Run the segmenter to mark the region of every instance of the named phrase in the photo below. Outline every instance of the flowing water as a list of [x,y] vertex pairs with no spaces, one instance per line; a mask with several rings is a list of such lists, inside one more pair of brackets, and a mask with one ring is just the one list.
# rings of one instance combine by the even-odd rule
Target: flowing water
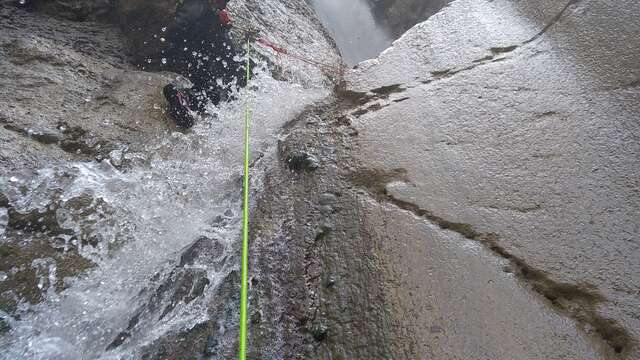
[[[262,186],[261,170],[272,160],[282,127],[307,107],[329,93],[322,79],[304,77],[309,69],[297,69],[291,81],[276,81],[266,72],[259,73],[249,90],[238,95],[238,100],[214,109],[189,132],[167,132],[149,140],[141,152],[115,151],[104,161],[69,162],[0,176],[0,245],[9,239],[27,244],[46,240],[56,250],[0,275],[1,286],[13,280],[12,275],[30,270],[45,299],[20,299],[18,310],[10,315],[0,311],[0,360],[144,359],[145,350],[167,337],[179,343],[183,332],[212,319],[212,303],[228,303],[236,315],[235,298],[220,297],[220,290],[236,269],[241,217],[242,133],[244,102],[253,105],[252,158],[259,164],[253,169],[252,190],[259,193]],[[472,182],[480,169],[501,182],[486,185],[497,189],[493,198],[512,201],[478,208],[460,187],[439,191],[441,201],[427,204],[436,213],[455,214],[472,219],[496,216],[499,221],[482,221],[490,230],[532,254],[550,253],[548,264],[535,271],[547,274],[548,266],[575,262],[576,255],[602,261],[602,268],[612,268],[609,253],[575,252],[581,246],[540,248],[538,239],[522,240],[531,228],[550,228],[555,236],[568,228],[566,221],[556,224],[543,217],[536,226],[539,207],[522,203],[523,186],[517,187],[509,199],[503,191],[526,177],[519,168],[512,177],[492,176],[513,170],[513,162],[484,165],[495,153],[495,134],[482,128],[509,119],[510,127],[531,124],[531,119],[562,117],[561,122],[546,121],[560,137],[528,136],[533,147],[514,138],[530,168],[546,170],[549,161],[580,160],[568,184],[544,177],[528,182],[529,189],[556,189],[546,183],[576,190],[576,173],[581,186],[600,189],[584,201],[604,205],[624,197],[633,183],[610,183],[636,154],[598,149],[566,148],[567,138],[574,144],[622,143],[618,132],[602,133],[608,110],[633,103],[634,87],[623,74],[629,73],[631,57],[591,45],[629,38],[607,30],[595,43],[587,29],[599,21],[602,29],[612,28],[601,14],[625,12],[612,7],[590,12],[577,5],[569,23],[560,21],[553,27],[534,26],[520,14],[521,10],[540,15],[538,4],[525,2],[522,9],[479,1],[474,9],[453,1],[451,11],[406,35],[376,61],[366,62],[346,75],[350,90],[365,91],[401,83],[405,93],[382,102],[386,110],[361,117],[352,124],[359,133],[356,159],[376,173],[379,167],[408,169],[409,188],[400,182],[389,184],[389,190],[400,202],[431,199],[435,188],[464,168],[448,169],[406,159],[406,146],[414,140],[400,141],[392,134],[400,117],[413,130],[399,135],[431,134],[434,145],[446,143],[444,148],[426,148],[432,161],[450,165],[470,151],[466,159]],[[620,314],[637,307],[636,301],[611,291],[610,282],[622,289],[635,279],[628,276],[631,257],[617,261],[613,276],[584,289],[572,283],[581,276],[548,271],[564,282],[545,277],[544,289],[579,291],[586,302],[566,299],[567,308],[547,312],[549,303],[517,281],[506,250],[499,253],[461,240],[467,231],[439,231],[446,226],[427,225],[403,213],[408,223],[382,221],[385,232],[388,225],[414,239],[444,239],[462,250],[457,254],[443,248],[447,262],[430,284],[419,276],[394,290],[409,308],[415,307],[414,290],[454,283],[456,289],[491,283],[487,293],[493,305],[466,320],[464,332],[455,331],[456,314],[431,327],[432,311],[421,312],[401,326],[429,339],[436,333],[456,333],[442,353],[478,354],[474,339],[496,340],[484,349],[505,355],[505,340],[519,348],[529,340],[532,355],[549,350],[586,359],[598,356],[582,356],[583,345],[576,331],[583,323],[594,334],[614,334],[600,340],[619,353],[631,338],[619,324],[632,323],[633,311],[614,319],[602,319],[594,309],[601,299],[600,287],[612,298],[607,304],[625,304]],[[377,22],[365,0],[312,0],[350,65],[378,55],[393,39]],[[310,36],[308,16],[290,16],[290,2],[252,0],[241,3],[252,25],[273,21],[268,38],[320,61],[330,57],[318,32]],[[634,233],[634,203],[619,209],[618,223],[593,224],[594,244],[607,237],[619,239],[611,245],[616,254],[633,254],[628,235]],[[428,259],[431,250],[419,241],[399,249],[390,266],[407,264],[406,250],[430,272]],[[575,65],[576,52],[588,54],[595,64],[614,64],[604,72],[610,84],[595,81],[585,67]],[[498,118],[485,111],[487,93],[499,100],[493,108],[521,106],[513,118]],[[487,338],[486,324],[508,311],[520,315],[523,325],[495,327]],[[442,140],[439,131],[465,140],[475,125],[483,137],[456,150]],[[573,216],[577,235],[588,222],[583,209],[574,214],[560,206],[545,208],[543,213]],[[201,258],[184,261],[185,250],[204,236],[214,243]],[[458,276],[465,268],[450,266],[471,254],[482,281]],[[46,227],[56,235],[20,230],[11,211]],[[79,259],[66,264],[53,258],[77,251],[92,267],[69,274],[69,267],[89,267]],[[221,335],[225,328],[237,330],[235,315],[213,319]],[[544,205],[565,204],[582,197],[569,191],[569,201],[555,192]],[[442,82],[429,83],[446,69],[468,69]],[[565,149],[561,157],[532,154],[531,149]],[[451,298],[419,299],[448,309]],[[509,89],[538,89],[541,97],[532,104],[526,92]],[[638,111],[613,113],[622,125]],[[569,238],[560,244],[582,244],[585,237]],[[46,61],[39,50],[26,59],[32,61]],[[508,44],[524,44],[511,53],[502,53]],[[533,323],[540,331],[532,341],[529,330]],[[365,345],[371,345],[366,328],[361,339]],[[63,57],[54,59],[54,68],[63,67]],[[412,336],[406,338],[407,349],[415,348]],[[460,304],[462,311],[474,305],[466,300]],[[600,214],[605,210],[595,207],[587,215]],[[473,106],[449,107],[467,100]],[[376,232],[377,218],[366,223]],[[530,268],[523,259],[512,266]],[[540,29],[547,29],[553,36],[539,36]],[[578,349],[563,339],[577,339]],[[266,354],[265,359],[280,359],[279,354]],[[556,11],[547,11],[546,20],[551,21]],[[267,2],[270,11],[255,11]],[[584,134],[595,134],[592,141],[584,141]],[[318,345],[325,357],[332,350]],[[472,85],[496,83],[492,88]],[[425,126],[425,108],[431,120]],[[272,56],[273,62],[289,60]],[[428,125],[438,131],[422,131]],[[447,296],[448,291],[429,291]],[[482,149],[473,154],[474,143]],[[54,38],[58,31],[45,31]],[[284,63],[289,71],[296,65]],[[439,168],[442,176],[432,176]]]
[[[249,102],[253,108],[252,158],[270,162],[282,125],[291,120],[307,106],[328,95],[325,78],[290,59],[279,57],[277,61],[290,81],[277,81],[264,70],[252,82],[252,90],[238,94],[238,100],[215,108],[188,133],[170,132],[148,140],[142,152],[113,151],[107,160],[99,162],[73,162],[0,177],[0,187],[15,210],[22,214],[38,214],[38,222],[54,222],[58,228],[54,239],[43,233],[20,232],[7,235],[9,218],[7,209],[0,206],[0,242],[17,235],[24,244],[52,240],[55,251],[63,256],[75,252],[93,264],[88,270],[69,273],[68,267],[89,267],[85,264],[62,263],[45,255],[10,271],[33,271],[44,299],[35,306],[21,298],[15,316],[0,313],[12,330],[0,336],[0,359],[70,359],[139,359],[145,347],[166,336],[194,326],[210,319],[209,305],[217,295],[218,285],[239,267],[236,258],[241,221],[242,121],[245,103]],[[351,64],[374,57],[391,43],[392,38],[374,19],[369,6],[364,0],[346,2],[314,1],[317,10],[334,36],[346,61]],[[249,2],[237,2],[237,13],[263,17],[277,24],[277,30],[265,34],[269,39],[323,62],[334,62],[333,54],[327,54],[326,41],[301,13],[291,14],[285,4],[267,3],[261,11],[250,11]],[[212,239],[224,249],[212,262],[194,262],[185,270],[204,275],[208,284],[203,294],[190,301],[178,301],[157,294],[165,287],[177,287],[175,271],[185,250],[203,236]],[[129,331],[125,340],[111,347],[131,321],[136,322],[135,331]],[[258,167],[252,176],[252,189],[257,192],[262,187]],[[6,281],[8,274],[0,273],[0,282]],[[289,31],[280,25],[288,20]],[[228,323],[220,325],[235,328],[237,324]]]
[[[42,213],[53,208],[58,222],[72,234],[83,233],[82,238],[61,234],[58,239],[61,252],[75,246],[83,257],[90,259],[97,265],[82,277],[63,279],[68,289],[58,294],[51,285],[58,281],[55,262],[44,259],[30,265],[35,268],[46,267],[40,274],[39,287],[45,287],[46,300],[35,306],[22,303],[17,317],[11,318],[12,336],[3,340],[1,359],[120,359],[137,358],[138,349],[171,331],[192,326],[207,317],[206,306],[220,280],[237,267],[236,263],[196,264],[205,273],[209,283],[203,296],[187,304],[182,303],[160,320],[142,319],[137,331],[127,343],[113,351],[104,351],[148,298],[144,292],[145,287],[166,279],[183,249],[202,236],[218,240],[224,246],[223,259],[235,251],[240,231],[240,181],[242,174],[242,117],[245,101],[252,104],[254,119],[252,134],[254,160],[275,145],[280,127],[306,105],[326,95],[326,90],[319,85],[303,87],[295,82],[276,81],[263,72],[252,82],[258,90],[240,94],[239,100],[211,110],[216,114],[201,120],[187,135],[176,131],[148,142],[144,153],[112,154],[110,161],[71,163],[65,166],[39,170],[35,176],[13,176],[0,178],[0,184],[18,211],[26,213],[35,210]],[[79,199],[89,199],[91,211],[78,213],[71,205]],[[254,174],[252,188],[260,189],[260,175]],[[0,213],[2,233],[6,224],[6,213]],[[131,165],[120,169],[113,165],[124,161]],[[274,99],[290,99],[272,106]]]

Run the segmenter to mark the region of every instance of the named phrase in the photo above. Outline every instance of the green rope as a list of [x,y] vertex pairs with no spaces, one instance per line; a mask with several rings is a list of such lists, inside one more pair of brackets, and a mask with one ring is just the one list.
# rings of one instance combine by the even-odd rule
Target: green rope
[[[239,360],[246,360],[247,346],[247,315],[248,271],[249,239],[249,173],[250,151],[250,130],[251,111],[248,98],[245,107],[244,140],[244,167],[243,190],[243,211],[242,244],[241,286],[240,321]],[[250,43],[247,38],[246,51],[246,85],[248,86],[250,79]]]

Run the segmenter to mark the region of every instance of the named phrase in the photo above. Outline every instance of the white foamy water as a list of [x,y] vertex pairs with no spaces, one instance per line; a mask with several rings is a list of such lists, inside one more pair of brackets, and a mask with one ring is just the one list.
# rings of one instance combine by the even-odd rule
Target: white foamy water
[[[125,344],[112,351],[104,351],[142,305],[139,294],[155,275],[165,278],[183,249],[201,236],[220,239],[228,254],[240,235],[242,156],[242,129],[245,103],[250,103],[252,110],[252,157],[272,155],[281,125],[290,120],[306,106],[328,94],[324,87],[277,81],[263,73],[251,82],[258,89],[239,94],[239,99],[213,110],[215,114],[203,119],[188,133],[173,132],[147,142],[145,152],[116,154],[101,163],[73,163],[57,168],[42,169],[33,177],[0,178],[0,185],[6,189],[14,207],[25,212],[37,209],[41,212],[54,208],[56,218],[63,228],[83,234],[84,239],[62,234],[56,243],[64,253],[68,247],[77,246],[81,255],[97,265],[78,278],[62,279],[69,288],[56,294],[53,284],[58,281],[56,269],[49,268],[41,282],[46,294],[46,300],[38,305],[20,304],[20,320],[10,318],[11,332],[0,339],[1,359],[134,359],[139,349],[171,331],[188,328],[205,319],[207,301],[222,278],[239,264],[226,264],[220,269],[213,266],[205,268],[210,284],[201,298],[188,304],[179,304],[165,318],[144,324]],[[89,198],[91,211],[85,213],[74,210],[73,202]],[[45,258],[32,267],[47,267],[56,262]],[[260,175],[254,174],[252,184],[253,190],[260,189]],[[111,164],[122,162],[131,164],[119,169]],[[215,218],[225,218],[222,225]]]

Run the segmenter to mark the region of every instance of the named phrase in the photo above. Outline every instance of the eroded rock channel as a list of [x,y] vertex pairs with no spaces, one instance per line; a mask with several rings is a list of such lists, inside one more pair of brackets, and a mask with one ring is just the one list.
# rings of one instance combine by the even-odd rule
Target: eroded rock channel
[[[638,102],[640,7],[632,1],[509,1],[457,0],[449,2],[371,1],[372,16],[398,40],[376,59],[365,60],[339,78],[262,51],[262,71],[249,95],[255,114],[252,192],[250,307],[250,359],[589,359],[630,360],[640,357],[638,215],[640,211]],[[177,132],[168,125],[159,88],[176,75],[163,71],[147,39],[161,36],[170,1],[153,3],[157,22],[140,23],[138,2],[73,6],[61,1],[25,11],[8,2],[1,9],[3,31],[0,38],[3,96],[11,101],[1,104],[0,279],[2,358],[11,359],[228,359],[236,357],[238,310],[241,150],[240,138],[243,97],[218,109],[189,132]],[[323,54],[324,61],[341,66],[335,45],[306,1],[233,1],[243,24],[257,25],[275,41],[301,53]],[[144,26],[160,30],[129,36],[126,31]],[[141,49],[134,55],[127,44]]]
[[[256,113],[253,134],[254,189],[259,192],[263,163],[272,157],[281,128],[309,105],[327,95],[331,80],[314,68],[281,60],[264,48],[253,52],[258,66],[251,91],[237,95],[238,100],[211,110],[190,132],[178,131],[166,115],[162,87],[178,77],[163,66],[162,51],[172,24],[176,1],[2,1],[0,8],[0,90],[3,100],[0,104],[0,271],[1,359],[157,359],[232,358],[237,348],[239,193],[242,165],[241,123],[236,120],[249,98]],[[231,12],[245,15],[235,21],[239,27],[252,25],[292,51],[310,47],[324,56],[327,63],[340,62],[332,42],[305,1],[284,2],[233,1]],[[291,102],[272,107],[273,99],[286,99]]]

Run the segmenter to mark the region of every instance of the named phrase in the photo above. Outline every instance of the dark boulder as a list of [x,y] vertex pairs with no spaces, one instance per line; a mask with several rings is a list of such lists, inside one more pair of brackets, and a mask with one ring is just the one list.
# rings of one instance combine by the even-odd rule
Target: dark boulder
[[224,245],[217,240],[205,237],[201,237],[184,251],[181,256],[179,266],[183,267],[187,265],[193,265],[196,263],[211,263],[211,260],[216,260],[222,256],[224,249]]
[[286,160],[287,165],[291,171],[314,171],[320,166],[320,162],[317,157],[311,154],[304,152],[298,151],[290,153]]
[[[225,297],[212,299],[214,303],[235,295],[233,287],[234,283],[230,283],[230,288],[219,286],[214,289],[208,289],[211,285],[206,268],[220,268],[224,261],[224,245],[218,240],[205,237],[200,237],[181,253],[178,264],[168,273],[158,273],[149,281],[151,285],[139,295],[148,298],[137,310],[126,327],[115,337],[106,350],[112,350],[122,345],[139,331],[138,324],[159,321],[172,314],[180,304],[187,305],[195,301],[208,301],[205,292],[215,291]],[[193,354],[194,349],[184,350],[182,342],[178,341],[174,333],[169,335],[148,348],[148,352],[155,354],[153,358],[190,358],[185,354]],[[212,332],[214,328],[212,322],[206,321],[188,331],[190,339],[197,344],[198,352],[205,352],[205,348],[209,349],[207,338]],[[178,353],[183,354],[188,357],[179,357]],[[168,354],[172,356],[163,357]]]
[[314,340],[319,341],[323,341],[326,339],[328,332],[328,328],[325,324],[321,323],[317,323],[312,326],[312,327],[310,331],[312,336],[313,336]]

